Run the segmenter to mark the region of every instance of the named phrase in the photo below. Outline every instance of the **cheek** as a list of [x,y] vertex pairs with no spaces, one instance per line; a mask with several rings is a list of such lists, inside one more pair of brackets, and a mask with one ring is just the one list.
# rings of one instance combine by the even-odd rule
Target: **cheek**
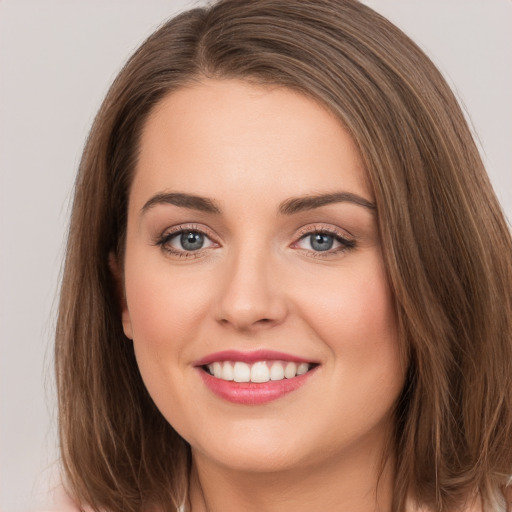
[[387,340],[395,342],[397,337],[396,328],[396,315],[394,310],[392,297],[383,268],[379,260],[375,258],[368,258],[369,261],[362,261],[360,265],[341,272],[334,272],[327,278],[320,281],[313,280],[307,285],[308,294],[302,293],[302,309],[310,324],[323,333],[322,338],[330,340],[337,347],[335,340],[340,340],[340,349],[351,346],[363,348],[367,345],[375,345]]
[[198,337],[198,332],[201,324],[200,320],[205,314],[208,287],[203,286],[204,280],[192,279],[182,271],[170,269],[165,261],[132,251],[126,258],[125,267],[125,288],[127,307],[123,315],[130,324],[135,354],[141,375],[149,392],[159,407],[164,403],[174,409],[179,401],[179,393],[168,393],[172,389],[179,389],[182,383],[179,379],[181,369],[190,363],[190,348]]
[[323,279],[321,284],[310,281],[308,288],[310,293],[302,296],[301,310],[306,322],[315,332],[316,337],[324,342],[331,354],[332,370],[340,388],[353,396],[363,396],[382,393],[383,397],[391,399],[401,390],[404,372],[401,362],[396,317],[392,296],[380,258],[376,255],[366,259],[361,259],[359,264],[344,272],[333,273],[330,279]]
[[165,264],[151,266],[147,264],[143,266],[134,262],[132,266],[137,271],[130,273],[128,268],[126,274],[126,292],[128,312],[134,339],[152,345],[159,346],[163,349],[167,346],[175,347],[194,338],[195,329],[198,325],[197,321],[204,313],[208,300],[207,296],[208,286],[204,281],[196,278],[191,279],[185,273],[168,268]]
[[179,391],[184,384],[182,377],[182,370],[190,361],[190,348],[197,337],[200,324],[199,319],[204,315],[206,289],[199,289],[199,281],[188,279],[178,272],[173,272],[164,264],[149,265],[147,258],[143,265],[134,258],[127,261],[125,267],[125,284],[127,307],[126,313],[130,323],[135,354],[140,373],[147,389],[157,406],[166,418],[175,420],[179,423],[181,415],[176,412],[184,409],[183,396]]
[[[379,265],[374,265],[363,271],[354,270],[330,281],[321,294],[322,298],[310,303],[308,322],[315,330],[316,337],[324,342],[331,354],[325,369],[332,393],[319,399],[319,405],[329,418],[332,426],[339,426],[342,419],[346,436],[355,439],[385,422],[391,421],[391,415],[404,384],[405,370],[402,366],[398,339],[396,315],[391,294],[384,271]],[[333,427],[332,438],[338,438],[337,427]]]

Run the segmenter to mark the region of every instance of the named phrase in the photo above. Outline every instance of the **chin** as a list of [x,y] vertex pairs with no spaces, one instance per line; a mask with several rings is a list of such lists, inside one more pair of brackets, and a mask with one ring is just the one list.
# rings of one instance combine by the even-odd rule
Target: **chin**
[[304,436],[275,425],[250,425],[249,422],[234,421],[231,428],[222,429],[221,434],[209,431],[209,437],[205,438],[203,433],[197,438],[188,440],[192,448],[193,456],[205,457],[213,463],[236,471],[258,473],[272,472],[289,470],[302,465],[308,460],[307,446],[304,440]]
[[284,472],[304,466],[304,459],[299,454],[296,445],[293,450],[280,446],[272,446],[256,444],[247,445],[243,448],[236,443],[227,450],[212,451],[205,454],[217,464],[236,472],[249,473],[267,473]]

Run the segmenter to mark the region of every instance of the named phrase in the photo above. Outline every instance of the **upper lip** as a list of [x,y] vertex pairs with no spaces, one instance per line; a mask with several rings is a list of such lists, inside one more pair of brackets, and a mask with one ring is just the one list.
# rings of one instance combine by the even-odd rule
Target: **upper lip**
[[214,362],[227,361],[237,361],[244,362],[249,364],[260,361],[277,360],[289,361],[299,363],[312,363],[313,361],[294,355],[282,352],[271,350],[264,350],[248,351],[228,350],[212,353],[194,362],[194,366],[204,366]]

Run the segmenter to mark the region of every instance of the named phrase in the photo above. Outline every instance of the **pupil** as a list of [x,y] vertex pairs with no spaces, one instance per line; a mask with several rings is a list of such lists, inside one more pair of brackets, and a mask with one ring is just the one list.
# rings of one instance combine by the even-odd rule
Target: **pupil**
[[202,248],[204,241],[204,237],[201,233],[193,232],[182,233],[180,242],[182,246],[185,250],[192,251]]
[[331,249],[333,245],[334,241],[333,237],[329,235],[323,234],[315,234],[311,236],[311,246],[314,250],[319,251],[325,251]]

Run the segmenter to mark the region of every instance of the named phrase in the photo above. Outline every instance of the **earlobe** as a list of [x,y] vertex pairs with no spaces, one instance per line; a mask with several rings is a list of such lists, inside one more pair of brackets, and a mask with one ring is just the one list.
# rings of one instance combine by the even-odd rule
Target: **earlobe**
[[126,306],[123,308],[122,315],[122,321],[123,329],[125,336],[131,340],[133,340],[133,333],[130,315],[129,314],[128,309]]
[[121,311],[123,330],[126,337],[133,340],[133,333],[131,321],[124,290],[123,277],[117,258],[113,251],[110,251],[108,259],[108,265],[114,279],[115,285],[115,293]]

